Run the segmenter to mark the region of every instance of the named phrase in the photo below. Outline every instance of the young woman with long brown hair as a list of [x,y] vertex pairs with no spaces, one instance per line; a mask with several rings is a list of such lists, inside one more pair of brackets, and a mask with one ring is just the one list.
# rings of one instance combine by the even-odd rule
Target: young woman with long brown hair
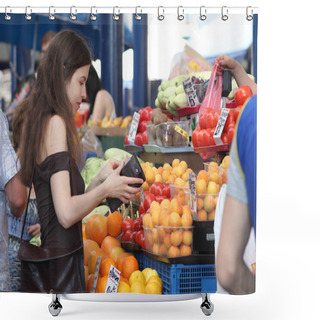
[[[86,96],[85,84],[87,79],[91,60],[90,52],[86,43],[78,34],[70,30],[65,30],[58,33],[51,42],[38,68],[37,79],[30,96],[24,103],[30,103],[32,107],[27,119],[25,130],[21,145],[20,159],[22,168],[21,173],[22,180],[28,187],[32,176],[37,200],[41,229],[41,238],[42,246],[52,248],[63,248],[67,250],[75,247],[80,249],[73,252],[68,256],[74,268],[68,277],[79,277],[56,288],[51,288],[58,292],[85,292],[82,242],[81,225],[81,220],[104,199],[110,197],[115,197],[126,203],[141,189],[128,186],[131,184],[143,184],[142,179],[125,177],[119,174],[125,162],[111,161],[100,173],[100,181],[96,186],[85,193],[83,181],[76,164],[81,156],[81,152],[76,129],[74,125],[74,117],[82,101]],[[57,274],[60,269],[68,267],[57,262]],[[56,282],[64,282],[57,275]]]

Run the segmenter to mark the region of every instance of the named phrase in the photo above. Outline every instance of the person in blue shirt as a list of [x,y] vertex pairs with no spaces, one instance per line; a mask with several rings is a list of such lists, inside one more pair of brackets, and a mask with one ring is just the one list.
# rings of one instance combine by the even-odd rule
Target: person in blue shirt
[[255,290],[255,270],[250,270],[244,262],[244,254],[252,228],[256,234],[256,174],[257,152],[257,96],[255,95],[249,99],[245,103],[237,121],[235,133],[230,153],[230,161],[228,170],[227,193],[224,208],[218,250],[216,260],[216,272],[218,281],[225,290],[231,294],[242,294],[253,293]]

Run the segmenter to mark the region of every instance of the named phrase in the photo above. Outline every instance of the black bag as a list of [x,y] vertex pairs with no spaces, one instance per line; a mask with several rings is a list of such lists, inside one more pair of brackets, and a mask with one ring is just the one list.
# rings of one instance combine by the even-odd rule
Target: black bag
[[[134,155],[133,154],[129,161],[125,164],[120,173],[121,176],[134,177],[141,178],[144,182],[146,179],[143,170],[136,156]],[[111,211],[112,212],[116,211],[122,204],[123,202],[120,200],[116,198],[107,198],[107,201]],[[130,186],[135,187],[139,187],[142,185],[140,184],[132,184]]]
[[[27,203],[20,241],[20,247],[18,253],[18,257],[21,262],[21,292],[38,293],[77,293],[82,292],[81,288],[85,288],[83,266],[79,261],[83,251],[82,245],[76,245],[72,248],[56,248],[38,247],[22,240],[25,224],[33,178],[33,174],[32,176]],[[71,184],[71,189],[76,190],[73,186],[73,182]],[[80,269],[75,271],[75,264]],[[73,181],[72,174],[71,175],[71,181]]]

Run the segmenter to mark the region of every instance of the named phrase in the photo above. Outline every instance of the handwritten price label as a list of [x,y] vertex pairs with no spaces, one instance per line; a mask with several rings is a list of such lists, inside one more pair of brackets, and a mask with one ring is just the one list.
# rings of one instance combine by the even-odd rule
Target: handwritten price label
[[134,112],[134,113],[131,124],[128,136],[128,140],[129,144],[134,144],[136,135],[138,129],[140,117],[140,116],[141,115],[136,112]]
[[192,82],[191,78],[188,78],[182,82],[187,98],[188,102],[188,105],[192,107],[196,106],[200,104],[198,97],[196,93],[196,90]]
[[189,188],[190,198],[190,207],[193,217],[194,220],[198,220],[197,213],[196,215],[197,209],[197,199],[195,181],[195,173],[191,172],[189,172],[188,175]]
[[109,272],[108,279],[105,291],[105,293],[108,293],[117,292],[120,278],[120,271],[112,265],[111,266]]
[[226,108],[222,108],[224,109],[221,109],[221,113],[213,136],[216,145],[220,145],[223,144],[221,137],[230,109]]

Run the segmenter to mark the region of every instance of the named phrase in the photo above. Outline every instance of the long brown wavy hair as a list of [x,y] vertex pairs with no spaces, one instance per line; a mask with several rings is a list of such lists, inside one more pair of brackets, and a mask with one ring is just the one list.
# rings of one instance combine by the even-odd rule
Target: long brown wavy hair
[[79,161],[81,152],[78,137],[70,104],[66,91],[66,85],[76,70],[81,67],[91,64],[91,57],[89,48],[84,39],[74,31],[70,30],[65,30],[58,33],[52,40],[45,55],[39,65],[37,72],[37,78],[31,93],[29,97],[21,103],[31,105],[27,119],[24,134],[21,140],[21,154],[20,158],[21,168],[21,179],[25,185],[29,185],[34,165],[39,162],[40,152],[43,146],[44,140],[44,135],[49,119],[54,115],[59,115],[65,121],[67,134],[67,141],[70,153],[72,158]]

